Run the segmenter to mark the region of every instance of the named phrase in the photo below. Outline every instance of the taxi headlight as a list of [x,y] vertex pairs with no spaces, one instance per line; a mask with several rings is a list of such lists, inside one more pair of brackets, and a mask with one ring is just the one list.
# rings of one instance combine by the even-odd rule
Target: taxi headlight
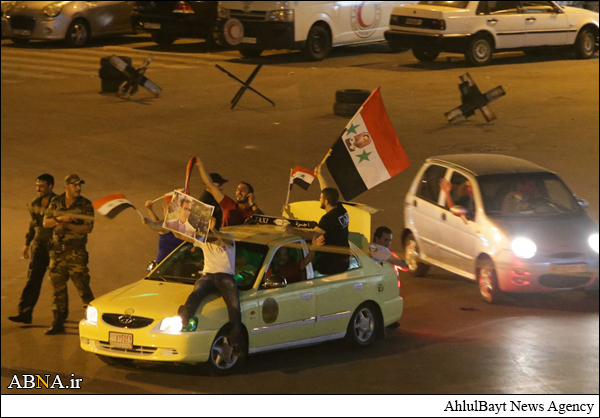
[[194,332],[197,328],[198,322],[198,318],[194,316],[195,317],[190,318],[187,326],[183,327],[181,319],[179,316],[172,317],[166,318],[162,320],[159,327],[160,331],[168,333],[185,332]]
[[45,8],[44,6],[43,12],[44,14],[50,17],[55,17],[57,16],[61,13],[64,2],[57,2],[49,4]]
[[514,254],[523,259],[529,259],[534,257],[537,251],[537,247],[535,243],[530,239],[521,237],[522,238],[517,238],[513,240],[511,247]]
[[293,22],[294,20],[294,10],[292,9],[285,9],[283,10],[274,10],[269,12],[267,16],[267,20],[269,21],[286,22]]
[[599,234],[597,233],[590,236],[588,242],[592,249],[597,253],[599,253]]
[[86,312],[86,317],[87,321],[97,324],[98,318],[98,310],[94,307],[90,305],[90,306],[87,307]]

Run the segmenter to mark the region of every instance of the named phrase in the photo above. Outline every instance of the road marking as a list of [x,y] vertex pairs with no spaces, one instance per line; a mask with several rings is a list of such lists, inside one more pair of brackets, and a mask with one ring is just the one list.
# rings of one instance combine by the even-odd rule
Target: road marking
[[21,68],[40,71],[43,72],[56,72],[66,74],[91,76],[95,74],[91,71],[85,71],[70,69],[62,67],[50,66],[45,65],[41,69],[39,65],[30,65],[18,63],[8,63],[3,61],[2,64],[3,67],[13,68],[17,69]]
[[43,65],[50,64],[54,64],[63,65],[64,63],[64,68],[78,67],[88,69],[92,71],[97,71],[100,66],[92,66],[92,64],[69,62],[64,61],[48,60],[44,58],[38,58],[34,59],[30,58],[24,58],[2,57],[2,62],[6,61],[19,62],[38,64]]
[[[6,74],[15,75],[25,77],[44,79],[49,80],[53,80],[67,77],[66,75],[63,77],[55,75],[51,75],[32,72],[24,71],[9,70],[4,68],[4,64],[2,64],[1,72],[3,77]],[[1,80],[4,81],[10,82],[4,78]]]

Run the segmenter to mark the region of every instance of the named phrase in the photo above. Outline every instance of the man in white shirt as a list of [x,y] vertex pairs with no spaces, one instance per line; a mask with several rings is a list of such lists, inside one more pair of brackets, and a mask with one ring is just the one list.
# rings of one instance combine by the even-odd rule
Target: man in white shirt
[[405,261],[399,258],[393,253],[391,252],[390,248],[392,240],[392,232],[389,228],[382,226],[375,231],[373,242],[370,246],[371,257],[376,261],[388,261],[394,265],[399,266],[401,270],[408,271],[408,266]]
[[180,218],[171,220],[165,222],[165,228],[191,237],[195,237],[195,228],[190,224],[188,220],[191,214],[192,208],[192,201],[187,199],[186,199],[181,202],[180,207]]
[[203,276],[195,282],[194,289],[183,306],[179,307],[178,314],[181,318],[184,327],[188,325],[189,319],[195,315],[203,298],[216,291],[223,297],[228,309],[229,321],[234,327],[231,331],[229,344],[223,344],[223,359],[228,362],[232,361],[232,356],[241,357],[244,353],[244,340],[242,333],[241,312],[238,287],[234,279],[235,269],[235,242],[231,234],[221,233],[215,225],[216,221],[212,216],[210,226],[210,232],[206,243],[194,241],[194,245],[201,248],[204,254],[204,265]]

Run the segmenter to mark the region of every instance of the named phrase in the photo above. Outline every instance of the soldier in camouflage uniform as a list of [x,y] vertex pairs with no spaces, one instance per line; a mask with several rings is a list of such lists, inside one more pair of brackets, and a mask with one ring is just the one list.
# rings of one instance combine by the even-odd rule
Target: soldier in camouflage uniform
[[28,259],[31,257],[26,285],[23,290],[18,309],[19,313],[15,316],[9,316],[8,319],[14,322],[27,324],[31,324],[32,320],[32,312],[39,298],[42,282],[50,260],[49,255],[50,245],[53,229],[43,227],[43,220],[44,214],[50,202],[57,195],[53,193],[54,177],[49,174],[43,174],[36,179],[36,189],[39,196],[31,203],[30,212],[31,217],[29,229],[26,235],[26,243],[23,249],[23,258]]
[[70,277],[83,302],[85,309],[94,298],[90,286],[90,279],[88,267],[88,254],[86,250],[87,235],[92,232],[94,215],[92,204],[89,200],[81,196],[81,185],[85,182],[73,173],[65,178],[65,193],[54,198],[47,209],[43,223],[44,227],[54,227],[50,257],[50,279],[54,296],[53,306],[54,320],[51,328],[46,331],[47,335],[64,333],[64,324],[68,311],[68,303],[67,282]]

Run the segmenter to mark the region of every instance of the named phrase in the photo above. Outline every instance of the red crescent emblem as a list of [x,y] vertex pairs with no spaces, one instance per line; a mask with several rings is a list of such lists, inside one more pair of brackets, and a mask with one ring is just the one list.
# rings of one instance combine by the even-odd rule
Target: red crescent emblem
[[362,10],[365,3],[366,2],[361,2],[361,3],[358,8],[357,17],[358,23],[361,28],[367,28],[367,25],[365,25],[362,19]]

